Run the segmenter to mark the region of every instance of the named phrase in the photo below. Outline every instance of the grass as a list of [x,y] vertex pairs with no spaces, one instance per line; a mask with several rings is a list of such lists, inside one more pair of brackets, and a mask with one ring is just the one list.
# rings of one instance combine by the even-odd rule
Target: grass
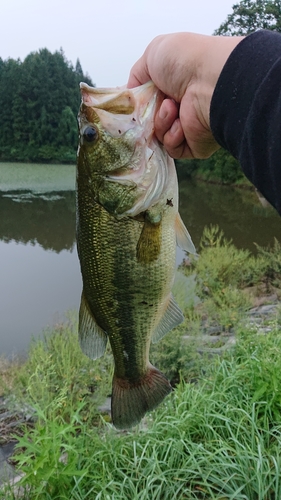
[[[14,459],[24,475],[20,482],[20,488],[7,487],[0,492],[0,498],[11,500],[19,497],[27,500],[84,500],[88,499],[113,500],[177,500],[189,499],[208,500],[281,500],[281,337],[280,312],[268,321],[271,331],[264,336],[241,320],[252,301],[244,289],[266,285],[270,293],[278,288],[280,276],[278,243],[271,252],[263,249],[253,262],[252,255],[233,249],[231,242],[225,242],[218,230],[213,229],[205,232],[200,259],[184,271],[189,275],[196,273],[196,291],[202,302],[186,305],[186,321],[177,329],[166,336],[151,352],[152,361],[174,380],[175,389],[159,408],[146,416],[142,423],[130,432],[118,432],[112,427],[108,415],[102,415],[98,409],[99,403],[111,391],[112,359],[109,352],[99,361],[91,362],[79,350],[76,333],[76,317],[72,316],[67,324],[58,326],[53,332],[46,332],[44,340],[33,342],[27,362],[10,373],[10,377],[5,370],[6,393],[14,392],[36,410],[37,419],[33,427],[23,427]],[[197,355],[197,339],[203,325],[220,324],[226,330],[230,328],[229,321],[235,326],[237,342],[234,348],[218,356],[207,358]],[[184,342],[184,335],[188,332],[193,338],[193,342]]]
[[[82,400],[88,418],[94,418],[94,413],[89,408],[97,410],[98,406],[111,391],[111,378],[113,371],[113,360],[109,349],[103,358],[94,362],[84,355],[79,346],[77,334],[77,316],[76,312],[70,312],[68,321],[63,324],[57,324],[55,328],[44,332],[43,338],[32,342],[30,347],[27,361],[13,370],[12,364],[10,377],[2,377],[2,391],[5,395],[12,391],[19,400],[24,400],[42,410],[51,407],[58,394],[61,402],[57,407],[58,416],[67,422],[71,420],[72,413]],[[9,382],[9,385],[5,384],[5,380]]]
[[[234,351],[225,355],[223,359],[213,359],[196,385],[182,380],[173,393],[158,409],[146,418],[146,427],[140,426],[131,432],[118,433],[100,416],[98,427],[84,417],[85,401],[77,402],[66,420],[61,410],[69,404],[66,389],[62,387],[44,409],[37,404],[38,419],[33,430],[28,430],[19,441],[19,449],[24,451],[16,457],[19,468],[26,474],[21,481],[23,498],[28,499],[147,499],[214,499],[281,500],[281,430],[280,407],[281,361],[280,355],[281,337],[280,326],[276,325],[271,333],[260,337],[255,333],[241,329],[238,344]],[[12,490],[2,493],[7,500],[14,498]]]

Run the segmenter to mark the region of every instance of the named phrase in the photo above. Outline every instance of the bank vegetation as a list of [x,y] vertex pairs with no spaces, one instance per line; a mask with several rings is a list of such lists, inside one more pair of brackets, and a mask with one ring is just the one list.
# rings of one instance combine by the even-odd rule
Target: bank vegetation
[[[32,408],[35,416],[33,421],[14,428],[14,437],[18,442],[12,462],[24,475],[15,487],[9,485],[0,491],[0,498],[11,500],[16,498],[48,500],[123,499],[192,499],[279,500],[281,496],[281,355],[281,311],[278,305],[281,287],[281,248],[277,241],[272,249],[259,248],[256,256],[234,247],[215,226],[205,230],[201,243],[200,258],[184,262],[181,268],[181,283],[177,278],[174,292],[185,313],[185,321],[151,349],[151,361],[169,377],[175,390],[157,410],[147,415],[139,426],[127,432],[117,432],[111,424],[110,414],[100,406],[110,394],[113,365],[110,349],[101,360],[92,361],[82,354],[78,344],[76,315],[69,315],[69,321],[46,332],[43,338],[32,343],[27,360],[19,365],[2,363],[0,393],[5,398],[13,397]],[[273,316],[266,316],[262,329],[249,321],[249,312],[255,306],[273,302],[276,308]],[[224,349],[225,336],[235,339],[230,348]],[[193,299],[186,301],[185,289],[193,289]],[[2,442],[12,439],[11,435],[2,435]],[[213,332],[217,332],[217,342],[212,342]]]

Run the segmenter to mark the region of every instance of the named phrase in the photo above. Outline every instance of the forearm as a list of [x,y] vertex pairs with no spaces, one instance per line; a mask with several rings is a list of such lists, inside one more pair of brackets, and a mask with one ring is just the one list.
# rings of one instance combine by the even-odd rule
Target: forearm
[[[210,128],[210,107],[213,94],[220,75],[225,64],[232,52],[236,47],[245,37],[238,37],[206,36],[189,34],[187,33],[187,40],[190,44],[191,40],[188,39],[191,35],[194,37],[194,43],[197,44],[197,56],[192,55],[196,62],[196,67],[194,73],[194,79],[196,82],[196,90],[197,98],[201,108],[201,116],[202,122],[205,122],[206,127]],[[196,36],[198,40],[196,42]]]
[[250,180],[264,195],[281,214],[281,68],[281,35],[271,32],[259,31],[244,39],[232,52],[223,69],[219,78],[213,94],[210,110],[210,124],[212,132],[217,142],[235,156],[240,162],[245,173]]

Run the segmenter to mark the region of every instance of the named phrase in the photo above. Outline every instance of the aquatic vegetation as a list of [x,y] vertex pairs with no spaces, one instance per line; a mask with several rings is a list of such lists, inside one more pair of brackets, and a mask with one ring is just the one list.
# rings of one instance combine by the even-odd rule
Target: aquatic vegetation
[[37,194],[42,193],[49,193],[61,191],[75,191],[75,165],[47,165],[49,166],[33,163],[0,163],[0,191],[16,193],[20,194],[29,193]]

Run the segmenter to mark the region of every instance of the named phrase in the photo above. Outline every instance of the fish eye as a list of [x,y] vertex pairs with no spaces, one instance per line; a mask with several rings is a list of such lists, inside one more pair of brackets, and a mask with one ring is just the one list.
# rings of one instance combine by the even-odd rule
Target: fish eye
[[88,143],[92,143],[93,142],[97,139],[98,135],[98,134],[97,130],[93,127],[91,126],[87,126],[83,133],[83,136]]

